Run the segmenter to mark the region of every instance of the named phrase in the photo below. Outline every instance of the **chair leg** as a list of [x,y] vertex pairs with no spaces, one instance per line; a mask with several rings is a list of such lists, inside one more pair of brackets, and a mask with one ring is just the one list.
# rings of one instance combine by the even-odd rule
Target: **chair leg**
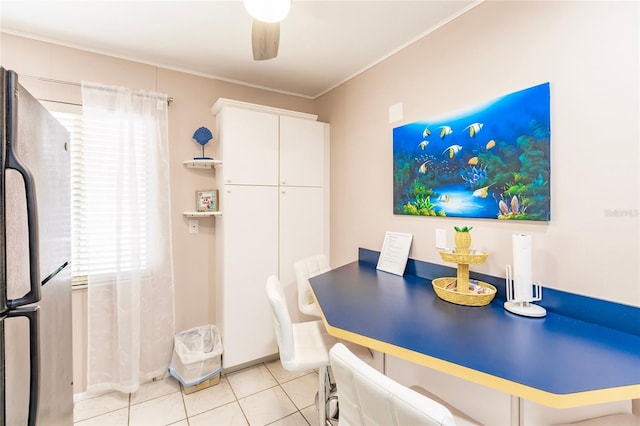
[[327,423],[333,426],[333,422],[339,422],[339,412],[338,397],[336,393],[332,392],[332,394],[328,397],[327,406]]
[[337,386],[334,379],[332,369],[328,366],[326,371],[325,388],[325,401],[326,399],[325,408],[327,426],[328,425],[332,426],[332,421],[338,421],[338,405]]
[[326,412],[327,404],[326,391],[327,373],[328,367],[326,366],[320,368],[318,374],[319,381],[318,400],[319,426],[326,426],[327,419]]
[[[332,421],[338,421],[339,409],[338,404],[337,387],[332,375],[331,367],[323,367],[318,370],[319,380],[319,389],[315,397],[315,405],[319,413],[319,424],[323,426],[334,426]],[[335,408],[332,411],[332,401]]]

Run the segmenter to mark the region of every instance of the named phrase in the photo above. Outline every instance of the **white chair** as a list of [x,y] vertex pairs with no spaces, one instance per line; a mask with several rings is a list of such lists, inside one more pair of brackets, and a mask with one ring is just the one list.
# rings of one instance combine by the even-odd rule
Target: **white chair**
[[[447,407],[396,382],[365,363],[348,350],[343,344],[337,343],[330,351],[330,362],[336,382],[339,406],[339,426],[369,425],[373,426],[412,425],[457,425],[457,420]],[[475,422],[471,424],[480,424]]]
[[[330,271],[330,266],[326,255],[322,254],[317,254],[301,259],[294,264],[294,268],[296,276],[298,299],[298,308],[302,313],[320,318],[322,317],[320,310],[313,297],[309,279],[318,275]],[[370,364],[373,362],[373,352],[368,348],[351,343],[343,342],[353,352],[361,359]]]
[[298,306],[300,311],[305,314],[317,317],[321,317],[320,311],[312,296],[310,287],[309,278],[313,277],[330,270],[330,267],[326,255],[320,254],[307,257],[298,261],[294,265],[297,283],[298,299]]
[[329,349],[338,341],[327,334],[321,320],[292,324],[290,317],[284,292],[279,280],[276,276],[271,276],[267,279],[266,291],[272,310],[273,320],[279,351],[281,364],[286,371],[301,371],[313,369],[318,369],[319,380],[318,397],[319,425],[324,426],[326,423],[329,391],[331,387],[329,372]]

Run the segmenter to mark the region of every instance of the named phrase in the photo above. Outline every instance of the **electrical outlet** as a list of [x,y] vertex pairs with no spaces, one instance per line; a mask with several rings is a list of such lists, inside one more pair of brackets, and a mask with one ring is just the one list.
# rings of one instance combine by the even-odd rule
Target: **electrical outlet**
[[435,247],[439,249],[445,249],[446,247],[446,230],[444,229],[436,229],[436,234],[435,236],[436,240]]
[[400,121],[403,119],[403,103],[401,102],[390,106],[389,109],[389,123],[392,123]]
[[199,221],[197,220],[189,220],[189,233],[193,234],[197,234],[199,231]]

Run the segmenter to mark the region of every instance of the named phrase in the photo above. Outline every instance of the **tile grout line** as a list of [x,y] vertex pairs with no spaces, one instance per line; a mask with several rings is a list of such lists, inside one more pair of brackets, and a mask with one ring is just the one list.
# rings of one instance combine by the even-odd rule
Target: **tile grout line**
[[182,385],[180,384],[179,383],[180,388],[180,392],[184,410],[186,422],[187,422],[187,426],[190,426],[189,415],[188,411],[187,410],[185,398],[184,389]]
[[[102,416],[113,413],[117,411],[122,410],[129,407],[129,394],[127,394],[127,404],[119,408],[112,409],[108,411],[93,415],[89,417],[84,418],[80,420],[76,420],[74,415],[72,424],[74,425],[77,423],[83,422]],[[117,391],[113,391],[98,395],[94,397],[85,399],[82,401],[88,401],[92,399],[100,398],[101,397]],[[75,403],[74,401],[74,411],[75,409]]]
[[[249,420],[242,406],[239,401],[239,399],[236,392],[233,387],[230,380],[228,379],[228,375],[225,374],[226,379],[227,377],[227,382],[230,389],[234,396],[236,404],[237,404],[240,409],[247,424],[247,425],[251,425],[250,424]],[[255,364],[258,365],[264,365],[264,363],[259,363],[261,364]]]
[[[288,394],[280,382],[266,365],[265,366],[266,368],[269,373],[275,381],[277,385],[286,396],[296,409],[299,413],[299,410],[295,403]],[[290,413],[267,424],[266,426],[270,425],[285,418],[290,416],[296,412],[294,410],[294,413]],[[274,388],[276,387],[275,385]]]
[[[269,424],[276,422],[293,415],[297,412],[301,415],[305,422],[305,425],[311,425],[310,421],[301,411],[315,406],[314,402],[306,407],[299,407],[285,389],[283,384],[297,380],[309,374],[317,374],[314,369],[300,376],[289,379],[283,378],[283,381],[280,381],[273,371],[269,368],[265,362],[263,362],[247,368],[264,367],[277,384],[271,388],[279,387],[282,392],[286,395],[287,399],[291,402],[295,409],[294,411],[287,415],[275,420]],[[139,402],[135,404],[132,403],[133,394],[127,394],[127,402],[126,406],[127,412],[126,426],[132,426],[132,405],[142,404],[172,394],[171,393],[162,395]],[[221,379],[225,379],[234,397],[234,401],[240,409],[247,424],[251,425],[245,412],[240,403],[240,398],[228,379],[228,374],[221,374]],[[185,417],[181,421],[186,420],[186,424],[189,426],[191,422],[187,409],[185,395],[182,386],[178,385],[179,389],[176,391],[181,393],[182,406]],[[77,421],[84,421],[120,410],[118,409]],[[252,394],[244,397],[248,397],[260,392],[256,392]],[[198,415],[203,413],[199,413],[195,415]]]
[[[286,391],[282,385],[282,384],[269,368],[265,365],[266,369],[271,375],[274,379],[283,392],[291,402],[296,409],[295,412],[287,415],[268,424],[272,424],[276,422],[292,415],[298,412],[306,422],[308,426],[310,426],[310,422],[302,413],[300,407],[298,407],[291,397]],[[287,381],[287,383],[300,378],[311,373],[308,373],[303,375]],[[315,405],[312,402],[311,406]]]

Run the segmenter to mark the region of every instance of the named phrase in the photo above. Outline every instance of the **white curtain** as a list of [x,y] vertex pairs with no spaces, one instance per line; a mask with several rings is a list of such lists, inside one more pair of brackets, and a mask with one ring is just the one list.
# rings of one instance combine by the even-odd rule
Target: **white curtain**
[[174,330],[174,306],[170,219],[169,166],[167,95],[135,91],[129,89],[82,82],[83,118],[83,143],[82,160],[85,178],[84,194],[86,229],[88,300],[88,347],[87,392],[115,390],[127,393],[135,392],[140,384],[165,375],[172,355]]

